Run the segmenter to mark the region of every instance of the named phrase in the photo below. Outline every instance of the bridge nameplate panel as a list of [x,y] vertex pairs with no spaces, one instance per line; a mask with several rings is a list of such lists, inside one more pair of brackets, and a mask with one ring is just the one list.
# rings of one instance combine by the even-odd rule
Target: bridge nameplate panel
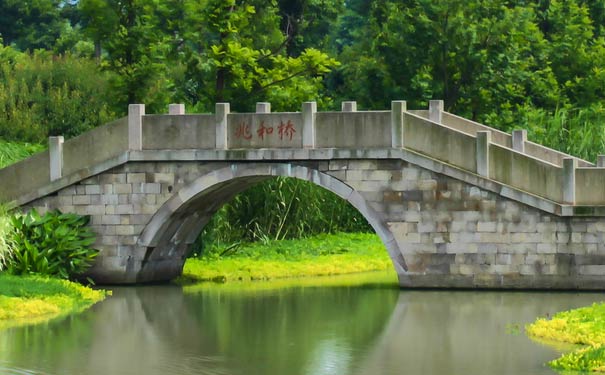
[[302,148],[302,117],[301,113],[294,112],[290,113],[252,114],[249,113],[241,114],[228,114],[227,136],[228,148],[234,149],[247,148]]

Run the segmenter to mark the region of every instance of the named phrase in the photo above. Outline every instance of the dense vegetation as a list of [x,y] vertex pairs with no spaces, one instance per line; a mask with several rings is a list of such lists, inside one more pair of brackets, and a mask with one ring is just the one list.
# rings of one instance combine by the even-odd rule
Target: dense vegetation
[[556,341],[581,345],[581,348],[550,362],[550,366],[556,369],[572,371],[590,371],[605,372],[605,304],[601,303],[586,307],[557,313],[550,319],[541,318],[526,327],[527,334],[531,337],[548,341]]

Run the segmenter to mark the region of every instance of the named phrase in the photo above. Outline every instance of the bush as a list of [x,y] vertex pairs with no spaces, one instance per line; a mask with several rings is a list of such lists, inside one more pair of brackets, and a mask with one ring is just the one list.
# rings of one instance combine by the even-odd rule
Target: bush
[[79,275],[89,268],[93,260],[98,254],[98,250],[91,247],[95,241],[95,237],[90,227],[87,226],[90,218],[70,213],[64,214],[57,210],[41,215],[34,209],[26,214],[13,216],[15,249],[8,268],[11,273],[18,274],[40,274],[68,279]]

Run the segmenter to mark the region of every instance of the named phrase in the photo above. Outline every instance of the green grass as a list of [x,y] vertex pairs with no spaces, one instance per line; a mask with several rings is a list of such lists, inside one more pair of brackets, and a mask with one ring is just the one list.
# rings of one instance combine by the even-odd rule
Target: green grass
[[210,281],[265,280],[294,277],[337,275],[362,272],[392,270],[393,266],[385,248],[380,239],[375,234],[359,233],[341,233],[337,234],[325,234],[302,239],[248,243],[221,251],[213,251],[213,254],[224,254],[188,259],[185,265],[181,281]]
[[599,303],[591,306],[558,313],[550,319],[541,318],[526,327],[526,331],[529,337],[548,342],[554,341],[582,345],[580,349],[566,354],[548,364],[555,369],[575,371],[605,372],[605,303]]
[[31,155],[38,152],[43,150],[44,146],[36,144],[24,143],[9,142],[0,140],[0,168],[2,168],[26,158]]
[[95,290],[70,281],[34,276],[17,276],[0,273],[0,328],[4,328],[38,323],[83,310],[105,298],[105,291]]

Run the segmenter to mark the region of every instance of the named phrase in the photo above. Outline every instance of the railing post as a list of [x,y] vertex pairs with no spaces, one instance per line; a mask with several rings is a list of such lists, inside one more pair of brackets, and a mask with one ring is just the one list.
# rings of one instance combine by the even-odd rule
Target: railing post
[[185,113],[185,105],[183,104],[169,104],[169,112],[168,110],[169,115],[184,115]]
[[571,158],[563,158],[563,199],[565,203],[571,204],[575,204],[575,179],[576,169],[578,164],[577,159]]
[[444,109],[444,101],[442,100],[430,100],[429,105],[429,120],[440,124],[442,123],[442,113]]
[[145,104],[130,104],[128,108],[128,140],[129,150],[142,150],[142,118],[145,114]]
[[604,168],[605,166],[605,155],[598,155],[597,157],[597,161],[596,166],[600,168]]
[[404,120],[405,116],[404,113],[407,109],[407,105],[406,101],[391,101],[391,126],[392,148],[402,148],[404,145]]
[[302,105],[302,113],[303,129],[302,133],[303,143],[303,148],[315,148],[315,124],[317,108],[317,102],[304,102]]
[[513,150],[523,153],[525,152],[525,143],[527,140],[527,130],[522,129],[524,130],[513,130],[512,135],[512,146]]
[[256,113],[271,113],[271,103],[267,102],[257,102],[256,105]]
[[356,101],[345,101],[341,103],[341,111],[344,112],[356,112],[357,110],[357,105]]
[[227,149],[228,147],[227,139],[228,129],[228,123],[227,119],[230,112],[230,103],[216,103],[215,108],[216,137],[216,149]]
[[53,181],[60,179],[62,177],[63,161],[63,150],[64,136],[54,136],[49,138],[49,145],[50,167],[50,180]]
[[476,171],[478,175],[489,178],[489,169],[490,165],[489,152],[489,148],[491,140],[491,131],[478,131],[476,134]]

